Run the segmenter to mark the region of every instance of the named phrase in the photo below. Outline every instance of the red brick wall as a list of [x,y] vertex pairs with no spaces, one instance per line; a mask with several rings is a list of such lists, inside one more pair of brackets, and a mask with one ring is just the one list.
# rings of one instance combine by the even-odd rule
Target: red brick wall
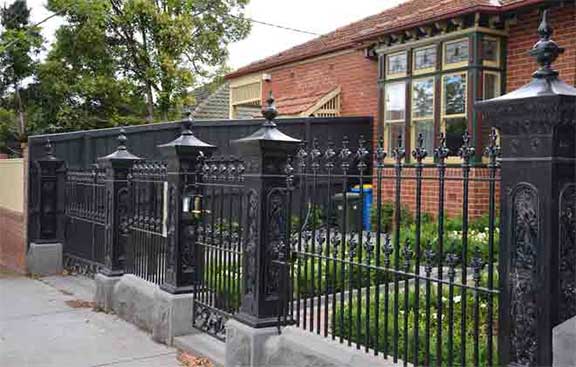
[[[476,168],[471,170],[470,175],[468,201],[468,213],[470,218],[476,218],[488,213],[490,203],[489,198],[489,170],[485,168]],[[445,214],[450,217],[462,216],[463,198],[462,168],[447,168],[446,173],[444,206]],[[424,179],[422,185],[421,208],[422,212],[434,215],[438,214],[439,182],[436,168],[425,168],[423,172]],[[407,167],[402,170],[401,204],[410,209],[410,213],[415,213],[416,201],[416,189],[415,168]],[[383,172],[382,189],[382,202],[395,202],[395,168],[385,168]],[[499,205],[499,183],[496,181],[495,194],[496,209]],[[373,183],[374,191],[378,187],[376,178]]]
[[25,256],[26,252],[25,233],[25,217],[23,213],[16,212],[0,207],[0,266],[21,273],[26,273]]
[[[281,100],[286,98],[311,96],[329,92],[339,86],[342,88],[341,99],[341,112],[343,116],[377,116],[378,111],[377,62],[364,57],[364,52],[359,50],[324,58],[320,58],[299,64],[293,64],[266,71],[272,78],[271,82],[265,83],[263,90],[263,100],[266,100],[269,90],[273,90],[276,99]],[[283,113],[280,103],[278,112]]]
[[[540,21],[538,11],[534,10],[529,12],[519,14],[517,23],[510,28],[510,34],[508,42],[507,83],[507,92],[512,91],[522,86],[530,81],[532,73],[536,70],[534,59],[528,55],[528,51],[532,48],[538,38],[536,31]],[[563,7],[554,7],[549,15],[549,19],[555,31],[553,38],[560,46],[566,49],[565,53],[559,57],[554,66],[560,73],[562,80],[571,85],[576,85],[576,5],[568,4]]]

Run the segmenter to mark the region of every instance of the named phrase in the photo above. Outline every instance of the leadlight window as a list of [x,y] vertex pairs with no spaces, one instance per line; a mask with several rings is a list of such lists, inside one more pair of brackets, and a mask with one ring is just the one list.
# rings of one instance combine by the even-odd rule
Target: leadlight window
[[469,59],[469,41],[466,37],[466,39],[462,39],[444,43],[444,66],[455,67],[467,64]]
[[483,61],[485,65],[494,66],[499,66],[499,58],[500,50],[499,43],[498,39],[489,37],[485,37],[482,41],[482,55]]
[[406,83],[402,81],[403,82],[395,82],[387,84],[385,90],[385,131],[386,129],[385,142],[390,154],[395,144],[396,146],[398,136],[404,137],[404,130],[406,114]]
[[434,130],[434,104],[435,78],[429,78],[414,80],[412,84],[412,146],[415,146],[418,135],[422,134],[424,141],[424,148],[431,154],[433,151],[435,137]]
[[407,69],[407,52],[402,52],[400,53],[392,54],[387,56],[387,75],[389,76],[398,77],[406,75]]
[[422,73],[434,71],[436,69],[437,55],[437,50],[436,46],[430,46],[414,50],[414,73]]

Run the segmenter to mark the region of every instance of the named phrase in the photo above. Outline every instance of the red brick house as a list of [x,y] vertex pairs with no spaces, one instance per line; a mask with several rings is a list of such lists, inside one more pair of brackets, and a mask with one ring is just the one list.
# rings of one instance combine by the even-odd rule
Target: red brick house
[[[415,137],[421,132],[425,138],[425,146],[429,152],[433,151],[436,138],[440,131],[446,134],[449,148],[455,155],[465,129],[471,132],[475,146],[480,152],[489,130],[472,107],[475,101],[492,98],[517,88],[529,81],[536,66],[528,51],[538,39],[537,30],[542,8],[550,8],[550,21],[555,30],[554,39],[567,50],[555,64],[563,80],[572,85],[576,84],[576,1],[514,0],[408,0],[403,4],[346,26],[303,44],[236,70],[227,76],[230,83],[230,117],[235,117],[237,108],[248,106],[261,106],[269,90],[273,90],[280,115],[288,116],[374,116],[374,137],[384,136],[386,149],[390,149],[390,140],[402,134],[407,151],[414,146]],[[484,187],[473,188],[472,208],[482,213],[486,207],[482,199]],[[437,193],[431,192],[429,202],[424,204],[430,211],[434,210]],[[455,214],[460,210],[460,203],[454,196],[453,207],[447,210]],[[451,195],[458,188],[447,188]],[[472,174],[482,175],[482,169]]]

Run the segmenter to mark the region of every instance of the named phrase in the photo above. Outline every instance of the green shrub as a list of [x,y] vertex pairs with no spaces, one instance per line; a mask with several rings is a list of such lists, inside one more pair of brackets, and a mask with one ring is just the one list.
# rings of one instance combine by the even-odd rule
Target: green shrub
[[[388,355],[392,355],[394,350],[394,322],[398,319],[398,358],[402,360],[408,347],[408,363],[414,363],[414,353],[416,314],[418,312],[418,321],[417,325],[419,332],[418,339],[419,351],[418,355],[419,365],[424,365],[426,340],[426,325],[427,321],[424,292],[421,288],[418,310],[416,308],[416,300],[415,291],[411,289],[408,295],[408,308],[405,304],[404,294],[401,290],[398,296],[398,313],[394,314],[394,298],[393,293],[389,292],[388,303],[388,313],[385,313],[386,300],[382,293],[378,303],[372,298],[367,310],[365,297],[361,299],[359,304],[355,297],[351,304],[347,304],[342,308],[336,307],[336,323],[331,327],[335,336],[347,338],[350,334],[350,341],[385,353],[386,344]],[[460,349],[462,342],[462,336],[460,327],[462,320],[462,298],[459,291],[455,286],[453,301],[453,364],[460,364]],[[488,298],[484,295],[478,295],[479,323],[479,365],[486,365],[487,358]],[[466,339],[466,365],[474,365],[473,356],[474,344],[474,312],[476,304],[473,291],[468,291],[466,297],[466,320],[464,321],[467,326]],[[430,354],[429,365],[436,365],[437,358],[436,347],[438,340],[438,311],[439,307],[436,287],[433,287],[430,297]],[[442,366],[449,366],[449,324],[448,320],[449,304],[448,299],[449,295],[448,287],[444,285],[442,295],[442,319],[441,323],[442,337],[440,342],[442,346]],[[497,319],[498,297],[493,296],[493,357],[496,365]],[[404,340],[404,318],[407,314],[408,318],[408,339]],[[369,310],[368,330],[370,338],[366,332],[367,312]],[[340,312],[343,312],[343,323],[340,322]],[[378,343],[376,346],[376,335],[378,335]],[[375,320],[378,313],[378,324]]]

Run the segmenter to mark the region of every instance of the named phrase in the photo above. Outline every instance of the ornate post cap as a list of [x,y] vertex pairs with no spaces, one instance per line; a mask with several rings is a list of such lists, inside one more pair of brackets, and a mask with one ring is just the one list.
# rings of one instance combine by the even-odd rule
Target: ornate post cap
[[118,144],[116,151],[106,156],[98,158],[98,162],[105,161],[122,161],[131,162],[136,160],[140,160],[141,158],[131,153],[127,148],[126,144],[128,139],[126,137],[124,128],[121,128],[119,134],[117,138]]
[[216,149],[216,147],[197,138],[191,130],[193,121],[192,118],[192,112],[188,109],[185,113],[186,117],[181,122],[181,135],[172,141],[168,143],[157,146],[164,154],[171,155],[178,155],[195,154],[200,151],[205,153],[210,152]]
[[541,24],[538,29],[539,39],[529,53],[531,56],[535,57],[536,61],[540,67],[533,75],[532,81],[520,88],[504,95],[485,101],[477,102],[476,107],[479,111],[485,113],[488,120],[492,120],[496,124],[505,117],[504,115],[510,116],[522,114],[525,109],[531,118],[535,115],[539,115],[537,107],[535,111],[528,111],[533,103],[531,100],[537,98],[543,101],[545,97],[576,97],[576,89],[559,79],[559,73],[552,68],[552,64],[565,50],[550,38],[554,32],[548,21],[548,12],[546,9],[543,13]]
[[231,142],[236,145],[260,145],[266,142],[273,142],[279,148],[285,147],[287,145],[291,146],[302,142],[298,139],[288,136],[278,129],[275,120],[278,114],[272,92],[270,92],[267,102],[267,107],[262,110],[262,114],[265,119],[259,130],[248,136]]
[[54,167],[56,168],[64,163],[64,161],[58,158],[54,155],[54,151],[52,143],[49,137],[47,137],[43,147],[44,155],[40,158],[35,161],[46,167]]
[[538,32],[540,39],[529,53],[530,55],[535,57],[536,61],[540,65],[540,69],[533,74],[533,78],[557,78],[559,74],[557,71],[552,69],[552,65],[559,55],[565,51],[564,48],[559,47],[557,43],[551,39],[553,33],[553,29],[548,22],[548,10],[544,10]]

